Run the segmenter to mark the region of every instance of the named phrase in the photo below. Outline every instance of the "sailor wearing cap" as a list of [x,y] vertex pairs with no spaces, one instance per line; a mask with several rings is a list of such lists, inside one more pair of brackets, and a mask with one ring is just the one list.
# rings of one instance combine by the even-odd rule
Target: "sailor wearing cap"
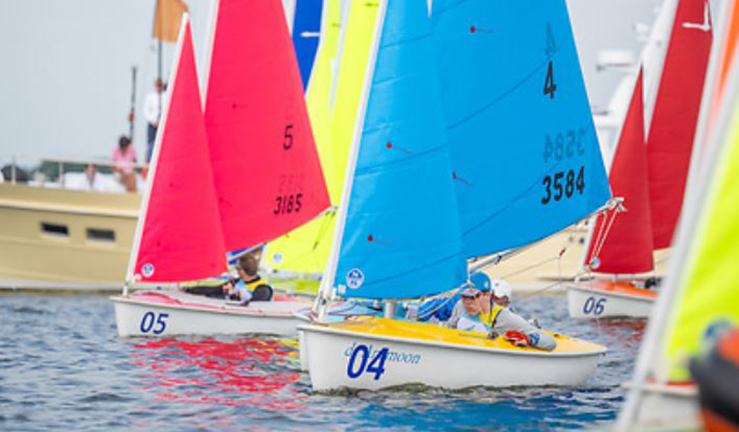
[[456,329],[483,332],[487,333],[491,331],[502,335],[511,342],[518,346],[525,347],[532,347],[545,350],[553,350],[556,346],[556,341],[552,336],[539,330],[523,318],[504,306],[490,301],[497,297],[510,299],[510,285],[501,281],[495,284],[485,275],[479,272],[471,275],[469,283],[460,292],[462,300],[457,306],[461,306],[461,311],[455,315],[456,307],[447,325]]

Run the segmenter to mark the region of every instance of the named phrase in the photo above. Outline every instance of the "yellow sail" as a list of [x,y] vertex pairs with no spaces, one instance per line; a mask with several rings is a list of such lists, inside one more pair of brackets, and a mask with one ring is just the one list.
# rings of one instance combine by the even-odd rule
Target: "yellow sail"
[[[378,1],[351,2],[340,58],[337,57],[341,25],[340,0],[328,0],[328,17],[307,94],[307,103],[313,131],[332,203],[337,206],[340,199],[354,125],[362,89],[361,85],[367,65],[377,11]],[[317,219],[272,242],[266,247],[262,267],[300,274],[321,274],[327,263],[334,232],[335,216],[331,213]],[[336,88],[336,99],[332,110],[332,87]]]
[[[723,327],[739,324],[739,218],[736,213],[739,208],[739,122],[739,105],[734,95],[734,107],[725,107],[733,111],[718,154],[716,169],[706,174],[711,176],[703,208],[700,212],[697,228],[692,238],[688,259],[681,278],[682,283],[681,294],[668,327],[665,364],[668,380],[681,381],[689,379],[686,360],[700,352]],[[725,95],[728,100],[733,96]]]

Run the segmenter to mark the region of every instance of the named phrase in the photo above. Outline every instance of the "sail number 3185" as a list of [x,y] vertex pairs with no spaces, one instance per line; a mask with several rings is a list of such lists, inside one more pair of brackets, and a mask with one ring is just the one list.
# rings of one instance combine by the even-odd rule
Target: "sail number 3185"
[[276,197],[276,207],[273,212],[276,215],[295,213],[299,212],[302,206],[301,199],[303,195],[301,192],[296,194],[292,194],[279,196]]
[[580,167],[578,172],[575,170],[570,170],[566,172],[558,172],[544,177],[542,184],[544,187],[544,195],[540,202],[545,205],[553,201],[559,201],[565,198],[571,198],[577,190],[581,195],[584,193],[585,185],[584,167]]

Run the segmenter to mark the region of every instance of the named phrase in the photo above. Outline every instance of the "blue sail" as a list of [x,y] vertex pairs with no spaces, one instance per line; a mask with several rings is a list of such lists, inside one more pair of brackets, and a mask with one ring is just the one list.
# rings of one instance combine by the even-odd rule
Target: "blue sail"
[[407,298],[445,291],[460,285],[466,278],[466,263],[461,254],[460,232],[450,168],[450,158],[446,137],[436,69],[433,57],[429,18],[426,0],[388,0],[364,121],[337,267],[335,283],[342,297],[385,298]]
[[528,244],[561,230],[596,210],[608,200],[610,192],[580,67],[565,0],[433,0],[432,19],[436,57],[441,84],[457,199],[463,236],[463,252],[466,258],[477,257]]
[[296,0],[295,11],[293,25],[292,38],[298,62],[304,90],[307,89],[315,58],[319,42],[319,38],[322,14],[322,8],[323,0]]

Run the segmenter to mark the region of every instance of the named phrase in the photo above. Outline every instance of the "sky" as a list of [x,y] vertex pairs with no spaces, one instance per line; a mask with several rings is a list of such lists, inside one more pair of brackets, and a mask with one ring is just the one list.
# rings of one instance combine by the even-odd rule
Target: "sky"
[[[155,44],[151,38],[155,0],[5,0],[0,3],[0,153],[0,164],[8,163],[13,155],[20,155],[20,162],[42,157],[109,158],[119,136],[128,133],[127,115],[131,106],[131,67],[137,66],[134,144],[140,159],[145,155],[145,125],[142,110],[145,96],[153,87],[157,66]],[[633,28],[636,22],[651,24],[660,0],[567,0],[591,102],[594,106],[605,106],[621,75],[614,71],[595,71],[595,59],[600,49],[630,49],[638,58],[639,43]],[[186,0],[190,8],[198,66],[201,71],[212,0]],[[169,72],[174,46],[165,43],[164,70]]]

